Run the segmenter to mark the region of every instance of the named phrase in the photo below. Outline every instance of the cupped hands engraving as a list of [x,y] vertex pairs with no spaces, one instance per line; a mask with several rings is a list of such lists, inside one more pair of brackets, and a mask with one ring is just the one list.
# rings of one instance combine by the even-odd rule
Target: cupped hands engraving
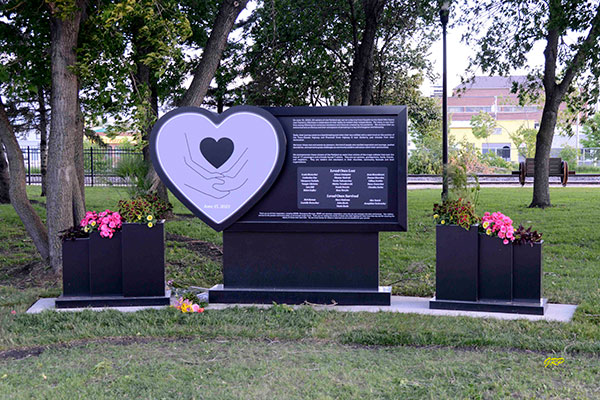
[[285,135],[279,122],[268,112],[256,107],[237,106],[219,115],[200,108],[187,107],[175,110],[165,115],[156,124],[151,135],[150,146],[154,165],[161,178],[177,198],[208,224],[217,230],[226,228],[258,201],[273,183],[281,169],[285,155]]

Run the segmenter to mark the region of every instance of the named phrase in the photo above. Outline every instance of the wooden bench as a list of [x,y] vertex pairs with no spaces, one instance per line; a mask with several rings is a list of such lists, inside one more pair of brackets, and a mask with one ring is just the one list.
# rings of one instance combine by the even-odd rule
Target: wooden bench
[[[568,163],[560,158],[549,158],[549,176],[557,176],[561,178],[561,182],[563,186],[567,186],[568,176],[576,173],[574,172],[570,172],[568,168]],[[519,162],[519,171],[513,171],[513,174],[519,174],[519,181],[522,186],[525,184],[526,177],[533,177],[535,168],[535,158],[527,158],[525,162]]]

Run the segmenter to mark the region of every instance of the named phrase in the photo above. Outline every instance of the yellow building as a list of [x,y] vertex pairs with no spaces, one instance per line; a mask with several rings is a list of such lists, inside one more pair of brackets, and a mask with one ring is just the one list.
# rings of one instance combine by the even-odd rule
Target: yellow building
[[[467,140],[478,148],[484,153],[493,152],[507,161],[517,162],[520,158],[518,150],[510,137],[514,133],[522,126],[537,129],[542,115],[542,107],[537,105],[519,106],[516,94],[509,93],[514,82],[521,83],[526,79],[522,76],[504,77],[488,77],[480,76],[475,78],[473,82],[460,85],[453,90],[453,96],[448,98],[448,112],[451,122],[449,129],[450,135],[457,141]],[[494,132],[485,139],[476,138],[472,133],[471,118],[483,111],[487,113],[496,121]]]
[[102,128],[95,128],[94,131],[100,138],[100,139],[110,147],[118,147],[124,145],[131,145],[135,144],[135,135],[131,132],[120,132],[116,135],[112,136],[107,135],[106,129]]

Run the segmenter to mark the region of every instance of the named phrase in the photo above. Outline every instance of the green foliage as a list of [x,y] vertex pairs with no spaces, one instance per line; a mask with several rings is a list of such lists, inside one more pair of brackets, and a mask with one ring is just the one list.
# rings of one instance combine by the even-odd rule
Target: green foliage
[[449,152],[449,164],[458,167],[457,171],[462,169],[467,174],[481,174],[492,173],[495,169],[482,162],[482,155],[480,149],[470,142],[465,137],[463,140],[454,146],[452,146]]
[[165,218],[172,209],[173,208],[171,204],[162,200],[154,193],[148,193],[146,195],[127,200],[120,200],[118,203],[118,209],[119,213],[123,218],[125,222],[149,224],[154,224]]
[[537,130],[532,128],[528,128],[523,125],[515,132],[509,134],[512,141],[518,149],[519,155],[525,158],[531,158],[535,157],[535,146],[537,134]]
[[114,119],[108,129],[113,132],[132,131],[139,135],[136,142],[141,147],[145,146],[140,137],[156,121],[156,111],[151,101],[153,92],[161,100],[171,99],[178,90],[188,70],[183,53],[183,44],[192,33],[191,26],[177,0],[115,0],[104,4],[99,3],[86,21],[81,34],[81,43],[78,53],[77,71],[83,82],[82,102],[88,119],[97,123],[108,125],[107,115]]
[[574,167],[577,165],[578,150],[570,146],[566,145],[560,152],[560,156],[562,160],[567,162],[569,166]]
[[479,197],[480,187],[478,178],[476,174],[472,174],[468,172],[466,164],[460,161],[456,161],[448,166],[448,181],[449,191],[448,195],[449,199],[459,200],[462,199],[467,201],[475,206],[477,205]]
[[127,189],[132,197],[140,196],[148,192],[151,187],[151,183],[147,180],[148,170],[148,164],[140,157],[124,157],[120,159],[114,172],[118,176],[126,180],[132,184]]
[[496,126],[496,121],[488,112],[481,111],[470,119],[470,124],[472,128],[472,132],[475,137],[481,139],[487,139],[493,132]]
[[532,226],[525,228],[521,223],[518,228],[514,232],[515,241],[513,242],[516,244],[524,245],[526,244],[532,246],[536,243],[542,241],[543,234],[535,230],[532,230]]
[[442,163],[441,152],[435,152],[423,146],[411,151],[408,160],[408,174],[442,174]]
[[89,237],[89,233],[84,231],[82,227],[77,225],[64,230],[60,232],[60,237],[63,241],[66,240],[74,240],[78,238],[84,238]]
[[[410,136],[417,148],[411,151],[408,161],[408,172],[412,174],[442,174],[442,139],[441,110],[435,99],[419,97],[411,97],[416,100],[421,99],[425,99],[423,103],[414,105],[413,107],[409,106],[409,110],[414,110],[408,114],[412,115],[411,122],[408,127]],[[453,144],[453,138],[449,137],[449,144],[450,148]]]
[[0,89],[9,119],[16,134],[28,132],[39,129],[39,118],[38,107],[39,96],[43,96],[45,101],[49,103],[49,97],[51,77],[50,60],[50,14],[47,6],[43,0],[22,1],[18,0],[0,1],[0,54],[2,54],[0,68]]
[[436,223],[444,225],[458,225],[469,231],[470,226],[480,223],[480,219],[475,212],[475,206],[470,202],[462,198],[457,198],[459,199],[446,201],[441,204],[434,204],[433,209],[433,216]]
[[[365,18],[361,3],[338,0],[324,2],[316,0],[285,0],[272,2],[261,2],[254,12],[251,22],[244,27],[251,44],[245,55],[246,72],[252,79],[244,93],[245,101],[251,104],[284,106],[289,105],[340,105],[346,102],[354,59],[365,24]],[[421,95],[417,90],[424,76],[433,76],[432,68],[426,54],[437,34],[436,30],[430,29],[436,15],[436,9],[434,3],[409,0],[386,2],[376,34],[376,40],[379,45],[374,55],[373,98],[368,100],[374,104],[402,104],[413,105]],[[409,106],[409,112],[417,109]]]
[[504,159],[493,152],[489,152],[480,155],[480,160],[483,164],[496,169],[506,170],[510,170],[513,168],[513,164],[511,162]]
[[[587,137],[581,140],[581,144],[585,147],[592,148],[600,148],[600,113],[596,113],[593,117],[589,119],[584,123],[582,133]],[[600,154],[597,155],[600,157]]]

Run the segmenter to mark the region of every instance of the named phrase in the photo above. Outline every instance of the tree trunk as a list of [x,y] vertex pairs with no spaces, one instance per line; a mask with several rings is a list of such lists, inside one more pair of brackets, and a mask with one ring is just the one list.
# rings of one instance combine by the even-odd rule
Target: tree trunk
[[9,169],[7,160],[3,145],[0,139],[0,204],[6,204],[10,203],[10,184]]
[[47,139],[48,135],[47,124],[47,111],[45,97],[45,92],[44,87],[38,86],[38,109],[40,121],[39,123],[40,141],[40,162],[41,184],[41,196],[46,196],[46,184],[47,162]]
[[230,32],[239,14],[246,6],[248,0],[223,0],[209,37],[208,41],[205,47],[199,64],[194,72],[194,76],[191,84],[184,96],[181,102],[180,106],[193,106],[200,107],[220,62]]
[[51,107],[52,113],[48,153],[47,190],[47,212],[50,264],[55,272],[61,271],[62,263],[60,232],[78,223],[74,218],[83,207],[77,168],[75,163],[76,151],[74,147],[78,146],[80,122],[79,123],[80,112],[78,98],[78,79],[72,69],[76,61],[76,50],[82,14],[86,5],[86,0],[76,0],[74,11],[65,16],[65,11],[59,9],[55,3],[50,3],[51,13],[50,25],[51,35],[51,60],[52,72]]
[[[151,158],[149,144],[143,147],[143,154],[144,160],[147,164],[148,168],[148,173],[146,178],[150,184],[150,191],[155,191],[158,197],[164,201],[169,202],[168,192],[165,184],[160,179],[154,168]],[[157,86],[155,81],[149,82],[151,87],[150,96],[150,102],[153,112],[156,117],[158,116],[158,99]],[[152,130],[152,126],[148,126],[143,137],[144,142],[148,143],[150,135]]]
[[536,139],[536,149],[534,165],[534,181],[533,200],[529,207],[538,207],[543,208],[551,206],[549,188],[549,160],[553,138],[554,131],[557,119],[557,110],[552,110],[552,98],[547,98],[542,117],[539,130]]
[[[75,134],[73,150],[74,152],[74,163],[77,180],[74,184],[73,191],[73,220],[75,224],[83,219],[86,211],[85,208],[85,174],[84,159],[83,142],[85,125],[84,127],[84,119],[79,98],[77,98],[77,123],[75,129]],[[77,93],[79,93],[79,81]]]
[[49,256],[48,237],[48,233],[41,219],[32,206],[27,196],[26,187],[26,173],[24,165],[24,158],[17,140],[11,127],[2,102],[0,97],[0,146],[3,142],[9,162],[10,186],[9,195],[13,207],[23,223],[27,232],[32,239],[43,260],[48,261]]
[[551,206],[549,188],[549,160],[552,142],[557,119],[558,109],[576,75],[581,71],[591,47],[597,40],[600,35],[600,6],[597,6],[595,15],[590,23],[591,27],[585,39],[579,46],[578,50],[570,62],[565,62],[568,66],[562,75],[563,77],[560,83],[556,83],[556,71],[558,56],[558,45],[560,37],[558,29],[559,25],[556,21],[560,21],[561,15],[553,15],[563,7],[559,0],[551,0],[549,8],[549,21],[554,22],[548,25],[554,28],[548,30],[546,37],[546,47],[544,51],[545,62],[544,69],[543,84],[546,98],[539,130],[536,139],[536,145],[533,198],[529,207],[538,207],[543,208]]
[[377,29],[381,19],[386,0],[363,0],[363,7],[365,18],[365,23],[360,44],[354,51],[353,65],[350,80],[350,87],[348,101],[348,105],[367,105],[371,103],[373,87],[373,58]]

